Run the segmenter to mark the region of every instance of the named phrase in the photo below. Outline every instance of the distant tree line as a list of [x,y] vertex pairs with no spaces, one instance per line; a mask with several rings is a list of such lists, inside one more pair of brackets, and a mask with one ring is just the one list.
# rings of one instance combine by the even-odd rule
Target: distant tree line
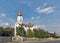
[[13,36],[14,33],[13,30],[14,32],[13,28],[9,27],[6,28],[0,27],[0,36]]
[[[29,29],[26,31],[25,31],[23,27],[18,27],[16,28],[17,32],[17,35],[19,35],[23,37],[34,38],[32,37],[37,38],[47,38],[51,37],[55,38],[59,38],[60,36],[57,36],[55,32],[53,33],[49,33],[49,32],[39,28],[37,29],[33,29],[33,31]],[[14,28],[8,27],[6,28],[0,27],[0,36],[14,36]]]
[[17,30],[17,35],[24,36],[22,37],[34,38],[32,37],[37,38],[50,38],[48,37],[58,38],[58,37],[55,32],[53,33],[49,33],[49,32],[39,28],[37,29],[33,29],[33,31],[29,29],[26,31],[25,31],[23,27],[18,27]]

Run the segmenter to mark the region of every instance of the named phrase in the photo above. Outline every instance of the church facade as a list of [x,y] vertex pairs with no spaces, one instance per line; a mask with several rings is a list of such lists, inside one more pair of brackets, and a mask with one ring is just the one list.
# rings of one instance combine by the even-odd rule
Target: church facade
[[23,18],[21,10],[20,11],[19,9],[18,14],[17,20],[14,27],[14,32],[15,30],[14,34],[16,37],[16,27],[21,27],[22,25],[24,29],[26,32],[29,28],[30,29],[33,31],[33,29],[35,29],[39,28],[39,27],[35,25],[30,23],[26,24],[23,23]]

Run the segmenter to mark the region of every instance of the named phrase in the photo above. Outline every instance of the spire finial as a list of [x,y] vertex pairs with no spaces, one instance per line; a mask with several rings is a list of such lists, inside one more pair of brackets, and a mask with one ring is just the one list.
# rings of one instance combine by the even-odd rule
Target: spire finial
[[22,16],[21,9],[19,7],[18,16]]

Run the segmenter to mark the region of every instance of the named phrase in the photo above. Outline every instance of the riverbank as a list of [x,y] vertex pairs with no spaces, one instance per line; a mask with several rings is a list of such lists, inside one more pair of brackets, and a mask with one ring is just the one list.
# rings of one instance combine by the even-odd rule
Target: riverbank
[[60,43],[60,40],[55,40],[53,41],[25,41],[22,43]]
[[12,37],[12,41],[16,40],[25,41],[41,41],[41,42],[45,41],[49,41],[60,40],[60,38],[28,38],[17,36],[16,37]]
[[49,41],[60,40],[60,38],[27,38],[23,41]]

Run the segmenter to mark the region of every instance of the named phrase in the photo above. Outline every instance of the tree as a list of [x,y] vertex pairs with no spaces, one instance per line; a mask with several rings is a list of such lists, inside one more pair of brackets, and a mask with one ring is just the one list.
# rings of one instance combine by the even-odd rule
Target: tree
[[48,32],[43,30],[44,29],[37,28],[39,29],[33,29],[34,37],[39,38],[45,38],[49,37],[49,36]]
[[3,31],[3,27],[0,27],[0,36],[2,36]]
[[26,35],[26,33],[23,27],[17,27],[17,35],[19,35],[23,37],[27,36]]
[[40,38],[45,38],[49,37],[49,36],[48,32],[43,30],[44,29],[38,29],[39,37]]
[[6,28],[0,27],[0,36],[12,36],[13,35],[12,32],[13,28],[9,27]]
[[33,33],[29,28],[27,31],[27,37],[32,38],[33,37]]
[[45,31],[44,34],[44,38],[48,38],[49,36],[49,35],[48,31]]
[[38,30],[38,38],[43,38],[43,30],[39,29]]
[[33,34],[36,39],[38,36],[38,30],[37,29],[33,29]]

